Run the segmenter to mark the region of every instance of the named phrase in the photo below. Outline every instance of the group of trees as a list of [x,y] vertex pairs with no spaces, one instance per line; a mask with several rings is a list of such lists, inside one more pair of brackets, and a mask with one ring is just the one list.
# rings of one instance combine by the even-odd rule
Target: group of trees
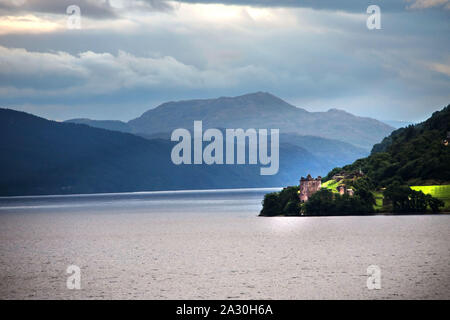
[[[356,179],[350,184],[355,193],[353,196],[347,194],[341,195],[325,188],[315,193],[304,203],[300,203],[298,195],[299,188],[295,186],[288,187],[279,192],[270,193],[265,195],[263,202],[263,207],[260,214],[262,216],[271,216],[284,215],[288,216],[301,215],[369,215],[375,213],[374,207],[375,201],[373,191],[373,182],[367,177]],[[429,207],[432,212],[439,212],[440,208],[444,206],[444,202],[420,191],[413,190],[407,186],[402,185],[397,182],[388,186],[383,193],[385,199],[388,204],[388,211],[399,214],[406,213],[425,213]]]
[[298,194],[299,188],[298,186],[292,186],[281,189],[283,191],[266,194],[262,203],[263,207],[260,213],[261,216],[293,215],[299,215],[300,209],[300,203]]
[[444,206],[444,202],[427,194],[425,194],[421,191],[417,191],[413,190],[407,186],[403,186],[397,183],[394,183],[386,188],[384,192],[384,198],[391,204],[393,213],[422,213],[426,212],[428,207],[434,212],[439,212],[439,208]]
[[293,215],[320,215],[365,214],[369,214],[373,212],[373,206],[375,202],[374,196],[370,190],[371,182],[367,179],[363,178],[355,181],[352,187],[356,192],[352,197],[346,194],[342,196],[324,188],[312,195],[306,203],[300,203],[298,194],[299,188],[298,186],[285,187],[282,191],[266,194],[262,203],[263,207],[260,214],[262,216]]
[[322,189],[310,197],[310,199],[304,204],[303,215],[343,215],[366,214],[370,214],[374,212],[373,205],[370,205],[358,195],[350,196],[347,194],[341,195],[337,194],[333,194],[331,190],[327,189]]

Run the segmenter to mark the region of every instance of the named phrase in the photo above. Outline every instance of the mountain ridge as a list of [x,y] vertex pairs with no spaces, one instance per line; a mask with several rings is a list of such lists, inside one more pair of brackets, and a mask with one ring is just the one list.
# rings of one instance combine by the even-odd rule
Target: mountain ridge
[[[176,143],[166,139],[147,139],[133,134],[91,127],[84,124],[68,123],[52,121],[23,112],[0,108],[0,153],[9,156],[0,158],[0,196],[27,195],[126,192],[162,190],[211,189],[254,187],[276,187],[286,184],[296,184],[299,177],[308,173],[316,175],[323,174],[333,167],[329,159],[324,161],[300,146],[284,141],[280,141],[280,171],[272,176],[260,176],[260,165],[176,165],[172,163],[170,153]],[[328,142],[329,147],[333,146],[334,142]]]
[[[191,128],[194,120],[202,120],[204,128],[277,128],[282,133],[292,133],[315,136],[343,141],[365,149],[369,151],[374,144],[379,142],[386,136],[394,130],[394,128],[378,120],[366,117],[359,117],[340,109],[332,108],[325,112],[310,112],[302,108],[293,105],[270,93],[260,92],[250,93],[234,97],[223,97],[217,98],[171,101],[163,103],[152,109],[145,111],[141,116],[121,124],[123,132],[131,132],[135,134],[150,135],[161,132],[165,132],[180,128]],[[96,126],[118,128],[116,123],[96,120],[84,121],[87,125]],[[74,122],[73,118],[67,122]]]

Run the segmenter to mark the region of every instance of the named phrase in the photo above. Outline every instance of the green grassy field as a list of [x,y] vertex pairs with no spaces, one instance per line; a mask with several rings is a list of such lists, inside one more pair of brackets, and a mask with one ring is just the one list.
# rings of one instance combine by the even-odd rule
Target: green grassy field
[[324,188],[331,190],[335,193],[339,193],[338,192],[336,189],[338,186],[339,184],[340,183],[334,180],[329,180],[325,182],[323,182],[321,187]]
[[445,202],[445,209],[448,210],[450,209],[450,185],[436,185],[432,186],[411,186],[411,189],[418,191],[422,191],[423,193],[432,195],[432,196],[441,200]]

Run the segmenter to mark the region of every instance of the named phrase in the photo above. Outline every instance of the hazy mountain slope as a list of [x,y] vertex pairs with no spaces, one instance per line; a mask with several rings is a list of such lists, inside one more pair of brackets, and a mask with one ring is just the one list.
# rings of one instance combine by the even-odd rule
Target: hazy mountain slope
[[366,157],[369,153],[366,149],[354,146],[352,144],[336,140],[312,136],[303,136],[296,134],[280,134],[280,143],[289,143],[305,149],[326,164],[332,166],[341,166],[354,161],[360,158]]
[[78,119],[73,119],[67,120],[64,122],[69,123],[85,124],[93,127],[100,128],[110,130],[122,132],[131,133],[132,130],[130,126],[126,123],[121,121],[115,120],[94,120],[82,118],[76,118]]
[[358,117],[340,110],[332,109],[326,112],[309,112],[291,105],[279,98],[267,93],[259,92],[236,97],[222,97],[217,99],[191,100],[165,103],[146,112],[141,116],[128,122],[134,133],[149,135],[179,128],[191,129],[195,120],[202,120],[205,128],[279,128],[281,133],[293,133],[323,137],[347,142],[368,149],[374,144],[379,142],[393,130],[393,128],[377,120],[368,118]]
[[[320,159],[321,164],[327,166],[341,166],[349,163],[361,158],[368,156],[370,152],[363,148],[357,147],[351,144],[337,140],[313,136],[304,136],[293,133],[282,133],[280,136],[280,143],[296,146],[307,151],[313,155],[318,159]],[[166,132],[164,133],[155,133],[150,135],[140,134],[138,135],[148,139],[157,139],[170,140],[171,132]],[[224,137],[225,135],[225,129],[221,128],[217,128],[223,132]]]
[[259,176],[260,165],[175,165],[171,162],[170,155],[174,142],[159,139],[149,140],[130,134],[95,128],[80,124],[54,122],[25,113],[6,109],[0,109],[0,154],[0,195],[16,195],[115,192],[154,190],[222,188],[255,187],[270,187],[298,183],[298,178],[309,173],[316,175],[326,173],[332,166],[320,160],[303,148],[284,142],[280,144],[280,172],[273,176]]
[[0,160],[0,193],[4,195],[19,194],[32,194],[106,192],[141,190],[149,185],[161,186],[162,174],[169,172],[165,168],[165,159],[161,150],[170,150],[170,146],[165,142],[154,141],[150,142],[142,138],[117,132],[89,127],[85,125],[53,122],[24,113],[0,109],[0,133],[2,137],[0,145],[2,156]]

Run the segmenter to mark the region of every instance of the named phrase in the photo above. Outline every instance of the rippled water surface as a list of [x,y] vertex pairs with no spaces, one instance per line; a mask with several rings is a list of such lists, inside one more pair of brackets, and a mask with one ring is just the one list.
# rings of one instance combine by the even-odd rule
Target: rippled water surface
[[[136,193],[120,194],[0,198],[0,299],[79,299],[83,298],[168,299],[380,299],[450,298],[450,215],[410,216],[329,217],[291,217],[265,218],[257,217],[263,194],[273,190],[261,189],[246,190]],[[81,290],[69,290],[66,286],[68,265],[78,265],[81,269]],[[367,268],[372,264],[381,268],[381,290],[367,290]]]

